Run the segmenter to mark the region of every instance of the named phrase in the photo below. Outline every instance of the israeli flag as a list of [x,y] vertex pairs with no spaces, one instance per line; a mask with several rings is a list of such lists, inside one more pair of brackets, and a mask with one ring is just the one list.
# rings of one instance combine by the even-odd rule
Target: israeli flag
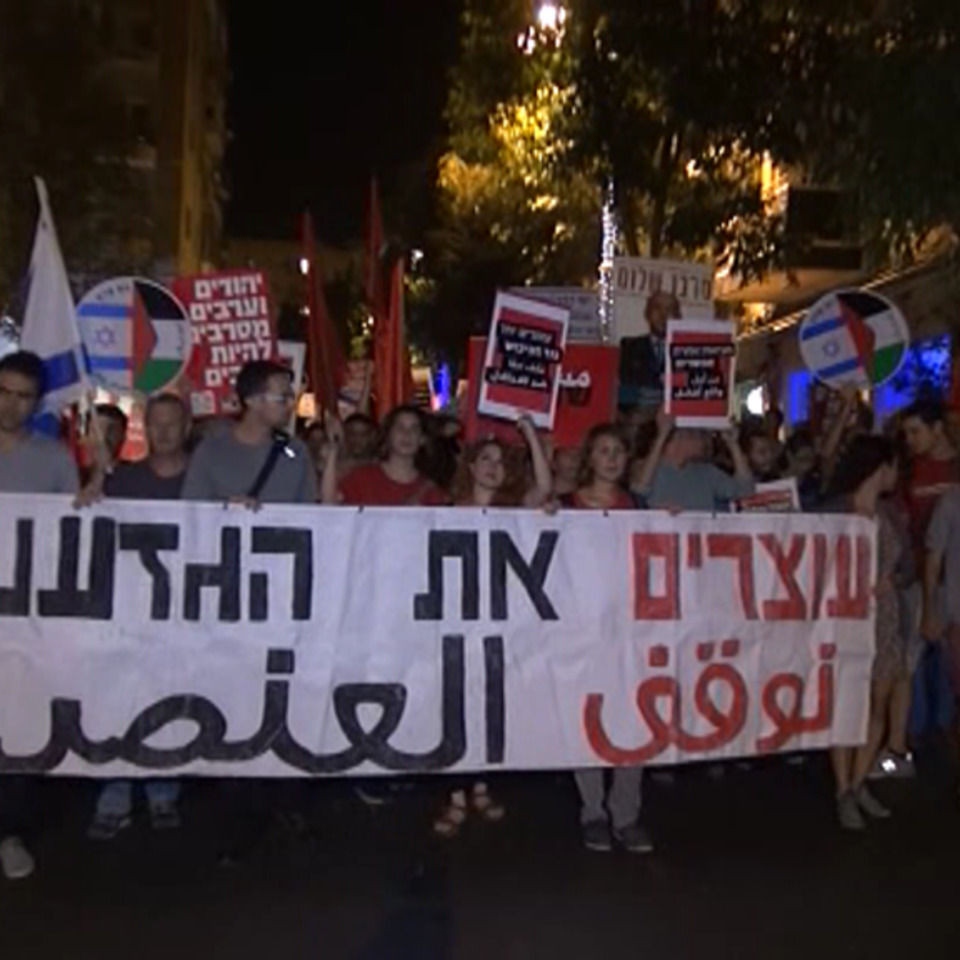
[[47,420],[55,421],[65,408],[79,401],[87,391],[87,366],[77,322],[74,303],[58,241],[45,184],[40,178],[36,178],[40,212],[31,259],[28,280],[28,290],[20,341],[21,349],[35,353],[44,361],[46,372],[46,390],[39,413]]

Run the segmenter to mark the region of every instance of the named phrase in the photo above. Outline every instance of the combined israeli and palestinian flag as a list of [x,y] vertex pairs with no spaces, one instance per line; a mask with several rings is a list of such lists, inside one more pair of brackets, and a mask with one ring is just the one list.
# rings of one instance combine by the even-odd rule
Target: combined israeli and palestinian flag
[[87,293],[77,307],[78,322],[92,379],[104,387],[116,391],[133,391],[147,395],[162,389],[178,377],[189,357],[192,345],[190,321],[179,301],[160,285],[141,278],[126,277],[105,281]]
[[821,381],[835,388],[848,382],[863,387],[877,387],[891,379],[899,370],[906,356],[910,341],[908,327],[900,311],[886,299],[872,292],[860,290],[846,290],[829,294],[818,301],[810,311],[799,332],[800,349],[806,366]]

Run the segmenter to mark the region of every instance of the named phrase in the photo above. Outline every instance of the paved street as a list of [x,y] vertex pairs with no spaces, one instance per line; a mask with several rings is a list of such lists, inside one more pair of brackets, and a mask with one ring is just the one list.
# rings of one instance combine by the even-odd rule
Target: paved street
[[349,958],[462,958],[492,960],[614,957],[671,958],[956,958],[960,919],[960,818],[946,765],[928,760],[917,783],[883,783],[877,791],[896,808],[896,818],[859,837],[844,836],[834,827],[826,763],[820,757],[798,768],[770,761],[746,771],[729,766],[722,781],[713,781],[702,768],[683,772],[674,786],[654,784],[648,789],[648,817],[659,846],[654,857],[587,853],[579,848],[575,791],[568,775],[511,776],[494,782],[509,807],[508,822],[496,826],[470,821],[457,841],[441,843],[428,834],[438,786],[430,781],[386,808],[366,809],[343,782],[295,786],[306,826],[298,829],[276,822],[240,865],[226,868],[217,863],[229,814],[214,783],[192,785],[184,802],[185,828],[177,834],[155,835],[141,822],[112,843],[95,845],[82,836],[94,794],[88,782],[56,782],[45,791],[45,831],[36,846],[40,870],[20,885],[0,882],[0,920],[5,956],[65,960],[170,960],[174,958]]

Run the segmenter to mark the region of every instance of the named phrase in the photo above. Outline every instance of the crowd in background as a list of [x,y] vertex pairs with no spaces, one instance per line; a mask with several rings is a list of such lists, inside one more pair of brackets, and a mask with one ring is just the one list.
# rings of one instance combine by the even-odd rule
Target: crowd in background
[[[517,423],[517,443],[488,438],[465,445],[458,419],[406,406],[391,410],[380,424],[363,411],[302,426],[298,436],[287,435],[296,400],[289,370],[265,360],[246,365],[235,386],[242,409],[237,419],[194,424],[178,395],[159,395],[149,401],[144,419],[149,455],[137,464],[119,461],[127,420],[116,406],[97,407],[90,421],[101,457],[81,475],[67,444],[31,434],[30,423],[44,392],[44,367],[36,356],[20,352],[0,360],[0,492],[72,494],[81,508],[103,498],[229,502],[256,508],[261,502],[395,507],[522,507],[552,511],[575,509],[725,512],[762,483],[795,477],[803,511],[850,511],[876,520],[878,527],[877,615],[869,735],[861,749],[832,751],[838,823],[853,831],[891,814],[867,785],[871,778],[914,775],[910,735],[911,699],[916,674],[938,661],[960,690],[960,467],[948,417],[937,400],[921,399],[875,430],[870,409],[854,389],[841,391],[830,424],[785,426],[778,411],[742,418],[738,429],[719,434],[677,428],[669,416],[650,405],[622,410],[618,422],[594,426],[579,449],[553,449],[526,418]],[[604,770],[578,771],[583,839],[588,849],[649,852],[654,845],[641,820],[642,770],[615,769],[607,785]],[[9,878],[30,874],[34,863],[21,838],[30,830],[32,781],[8,777],[0,786],[0,864]],[[470,815],[497,822],[507,814],[486,780],[448,777],[433,828],[438,837],[453,838]],[[103,785],[90,826],[90,837],[107,841],[131,824],[133,784],[116,780]],[[145,788],[150,817],[156,829],[174,829],[180,822],[177,781],[152,781]],[[393,785],[389,782],[358,788],[367,803],[388,803]]]

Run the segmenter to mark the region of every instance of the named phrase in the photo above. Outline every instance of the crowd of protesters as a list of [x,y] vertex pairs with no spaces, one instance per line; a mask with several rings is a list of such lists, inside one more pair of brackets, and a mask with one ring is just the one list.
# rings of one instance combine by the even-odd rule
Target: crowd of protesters
[[[206,423],[201,437],[177,395],[154,396],[144,411],[148,456],[138,463],[120,462],[127,418],[114,406],[97,407],[91,420],[101,451],[99,462],[81,474],[66,444],[31,433],[30,424],[44,393],[44,366],[36,356],[21,351],[0,359],[0,492],[72,494],[80,508],[102,498],[229,502],[254,508],[263,502],[392,507],[520,507],[549,510],[641,510],[723,512],[754,491],[755,484],[795,477],[802,511],[847,511],[877,520],[878,529],[876,646],[868,740],[861,748],[832,750],[838,823],[847,831],[891,814],[867,785],[872,778],[914,775],[910,736],[912,676],[935,650],[960,693],[960,468],[947,417],[938,402],[919,400],[877,430],[856,390],[844,389],[828,429],[797,425],[787,435],[779,413],[742,419],[738,434],[679,429],[663,411],[645,416],[626,410],[618,423],[596,424],[579,450],[549,449],[528,419],[518,422],[516,445],[489,438],[464,446],[457,421],[405,406],[392,410],[379,425],[364,412],[307,426],[300,437],[286,435],[296,402],[289,370],[264,360],[246,365],[235,384],[242,411],[235,420]],[[608,780],[604,770],[577,771],[583,841],[589,849],[649,852],[654,845],[641,820],[642,770],[616,768]],[[36,782],[11,776],[0,783],[0,865],[8,878],[26,877],[34,868],[22,838],[29,832]],[[471,814],[495,822],[507,815],[491,784],[477,777],[444,778],[433,827],[438,838],[453,839]],[[101,788],[88,832],[92,839],[109,840],[132,823],[133,784],[114,780]],[[177,780],[145,782],[148,811],[155,829],[175,829],[180,821]],[[391,783],[357,788],[368,803],[388,802]]]

